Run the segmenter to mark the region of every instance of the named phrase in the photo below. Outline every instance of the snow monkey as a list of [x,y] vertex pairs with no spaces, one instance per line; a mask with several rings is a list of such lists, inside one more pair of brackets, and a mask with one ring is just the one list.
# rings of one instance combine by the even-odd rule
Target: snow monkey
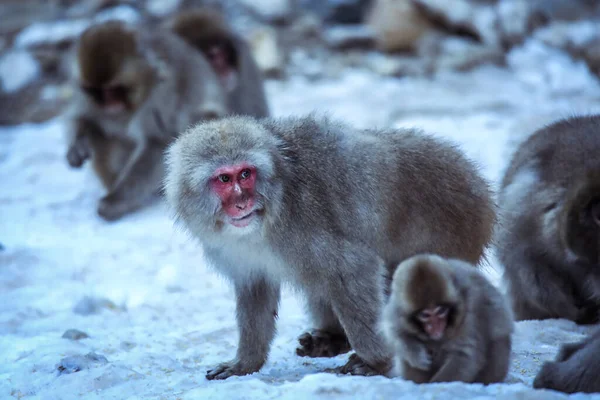
[[145,204],[160,189],[164,171],[163,153],[166,147],[179,133],[195,122],[226,115],[225,95],[216,75],[205,58],[171,32],[130,26],[118,21],[110,21],[89,27],[81,36],[76,47],[76,66],[73,79],[76,92],[69,114],[72,125],[69,131],[67,159],[71,167],[80,167],[90,157],[95,171],[108,192],[99,202],[98,215],[107,220],[115,220]]
[[507,375],[511,351],[511,335],[514,329],[513,315],[505,298],[485,277],[481,272],[465,261],[444,258],[430,254],[423,254],[409,258],[400,264],[393,276],[390,298],[383,311],[382,331],[395,352],[396,367],[405,379],[420,383],[460,381],[470,383],[476,382],[485,384],[502,382]]
[[391,367],[391,353],[377,327],[391,270],[407,257],[424,252],[432,252],[474,263],[479,262],[491,237],[496,214],[489,187],[474,165],[453,145],[416,130],[358,130],[330,119],[317,116],[279,119],[234,116],[198,124],[181,135],[167,151],[166,196],[178,219],[199,240],[210,263],[231,280],[235,289],[240,340],[236,358],[207,372],[207,379],[220,379],[257,372],[266,361],[275,330],[281,283],[286,282],[298,287],[304,295],[316,329],[302,336],[298,355],[311,357],[334,356],[351,348],[356,352],[337,372],[364,375],[387,374]]
[[190,44],[202,52],[208,60],[220,79],[227,96],[228,109],[230,113],[240,115],[248,115],[256,117],[266,117],[270,114],[263,85],[263,77],[246,41],[237,34],[229,27],[220,13],[209,8],[200,8],[195,10],[185,11],[175,16],[167,25],[171,29]]
[[545,362],[535,379],[533,385],[537,389],[545,388],[568,393],[575,393],[580,392],[591,393],[600,392],[600,363],[597,361],[600,354],[600,329],[596,328],[594,332],[588,337],[580,342],[563,344],[554,362]]
[[505,268],[504,276],[517,320],[558,318],[565,318],[581,324],[598,323],[600,305],[600,115],[570,118],[556,122],[537,131],[518,148],[503,179],[499,199],[502,214],[498,240],[498,255]]

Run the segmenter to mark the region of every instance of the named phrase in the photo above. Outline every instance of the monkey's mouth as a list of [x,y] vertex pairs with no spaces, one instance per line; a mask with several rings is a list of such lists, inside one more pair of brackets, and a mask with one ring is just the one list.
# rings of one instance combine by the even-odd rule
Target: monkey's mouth
[[236,227],[245,227],[249,225],[257,214],[258,210],[252,210],[252,211],[245,215],[241,217],[233,218],[235,217],[230,217],[230,224]]

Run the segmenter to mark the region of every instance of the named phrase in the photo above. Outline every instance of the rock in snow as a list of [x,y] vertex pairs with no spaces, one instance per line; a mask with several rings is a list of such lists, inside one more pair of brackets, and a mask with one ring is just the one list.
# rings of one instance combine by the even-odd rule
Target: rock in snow
[[67,357],[61,360],[57,367],[59,374],[69,374],[81,371],[82,370],[91,368],[98,365],[102,365],[108,363],[107,358],[101,355],[91,352],[83,356],[79,355]]

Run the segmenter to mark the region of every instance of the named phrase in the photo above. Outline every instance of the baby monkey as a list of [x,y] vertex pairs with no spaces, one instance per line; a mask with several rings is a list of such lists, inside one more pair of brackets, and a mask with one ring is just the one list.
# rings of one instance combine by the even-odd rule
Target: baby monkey
[[383,332],[395,355],[395,365],[404,379],[420,383],[460,381],[470,383],[481,383],[485,384],[502,382],[507,375],[511,349],[511,337],[514,327],[512,315],[503,295],[485,278],[481,272],[470,264],[456,259],[447,259],[433,254],[422,254],[410,258],[400,263],[393,276],[390,298],[384,309],[382,324]]
[[536,377],[533,384],[534,388],[539,389],[544,388],[569,393],[583,392],[588,393],[600,392],[600,364],[597,359],[600,355],[600,329],[596,329],[592,334],[581,342],[569,343],[563,345],[554,362],[546,362]]

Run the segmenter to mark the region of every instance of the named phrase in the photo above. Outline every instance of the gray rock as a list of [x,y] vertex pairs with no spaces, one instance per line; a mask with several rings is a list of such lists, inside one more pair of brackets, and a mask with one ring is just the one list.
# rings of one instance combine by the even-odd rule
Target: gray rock
[[354,25],[339,25],[325,30],[323,37],[325,41],[330,48],[339,49],[362,48],[372,48],[375,43],[375,32],[368,26],[360,24]]
[[77,340],[75,341],[82,339],[89,338],[88,334],[82,331],[75,329],[69,329],[63,333],[62,338],[63,338],[71,340]]
[[325,21],[329,23],[348,24],[355,24],[363,22],[372,0],[299,0],[300,7],[304,10],[309,10],[317,14]]
[[252,52],[258,66],[266,77],[277,78],[282,76],[285,63],[285,59],[282,47],[275,29],[265,26],[252,31],[249,42]]
[[367,61],[368,66],[375,72],[383,76],[405,77],[406,76],[423,76],[427,75],[431,72],[431,68],[422,57],[410,56],[393,56],[379,53],[375,53],[368,56]]
[[457,33],[470,36],[488,45],[500,45],[500,37],[496,22],[496,7],[488,4],[481,4],[472,0],[455,0],[451,1],[443,0],[411,0],[419,9],[423,13],[440,28],[450,33]]
[[124,341],[120,343],[120,348],[126,351],[129,351],[136,347],[137,345],[136,343],[128,341]]
[[375,33],[376,43],[379,50],[386,52],[413,51],[421,38],[432,30],[433,25],[424,17],[410,0],[376,0],[370,13],[367,19],[367,23]]
[[115,303],[108,299],[100,297],[85,296],[84,298],[77,303],[73,310],[74,313],[82,315],[91,315],[100,313],[102,310],[107,309],[118,311],[122,310],[122,307],[118,307]]
[[505,63],[505,55],[501,48],[495,46],[483,44],[467,38],[453,36],[431,35],[421,40],[418,53],[431,67],[433,71],[453,70],[464,71],[471,69],[482,64],[495,64],[500,65]]
[[65,357],[60,362],[56,367],[60,375],[65,374],[69,374],[81,371],[81,370],[88,369],[98,366],[107,364],[109,362],[105,356],[90,352],[84,356],[80,355]]

